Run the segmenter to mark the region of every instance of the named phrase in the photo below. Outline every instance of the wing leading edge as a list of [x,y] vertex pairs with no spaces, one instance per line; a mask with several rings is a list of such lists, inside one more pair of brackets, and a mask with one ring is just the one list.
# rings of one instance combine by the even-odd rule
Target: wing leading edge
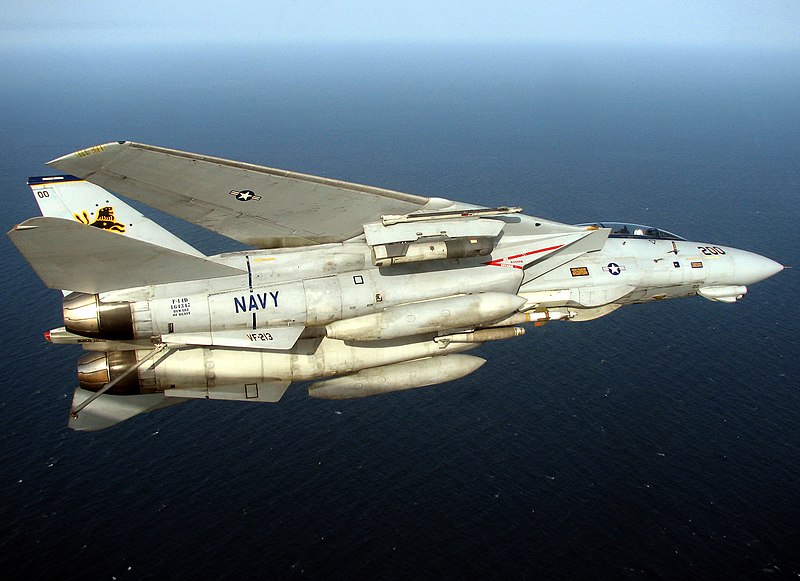
[[110,190],[252,246],[263,248],[297,246],[347,240],[361,234],[365,223],[373,221],[383,214],[405,214],[423,209],[438,209],[450,203],[446,200],[434,199],[384,189],[126,141],[95,146],[53,160],[47,164]]

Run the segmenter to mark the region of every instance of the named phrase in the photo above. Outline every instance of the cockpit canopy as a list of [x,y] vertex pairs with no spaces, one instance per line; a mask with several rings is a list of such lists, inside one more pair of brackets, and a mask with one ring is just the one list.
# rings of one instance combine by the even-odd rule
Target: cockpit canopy
[[650,226],[645,225],[617,222],[597,222],[593,223],[577,224],[580,226],[602,228],[611,228],[610,238],[634,238],[653,239],[676,240],[685,240],[685,239],[667,231]]

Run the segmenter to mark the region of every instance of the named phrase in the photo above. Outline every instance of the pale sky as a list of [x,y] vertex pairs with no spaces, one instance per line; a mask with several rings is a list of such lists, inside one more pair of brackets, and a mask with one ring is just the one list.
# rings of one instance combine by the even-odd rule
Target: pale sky
[[342,41],[351,42],[541,42],[552,43],[740,46],[759,48],[800,48],[800,0],[663,0],[517,0],[458,1],[438,2],[431,0],[227,0],[145,0],[124,3],[105,0],[27,0],[23,2],[4,0],[0,15],[0,43],[6,44],[75,42],[93,51],[92,44],[114,42],[133,44],[145,43],[230,42],[259,45],[266,42]]

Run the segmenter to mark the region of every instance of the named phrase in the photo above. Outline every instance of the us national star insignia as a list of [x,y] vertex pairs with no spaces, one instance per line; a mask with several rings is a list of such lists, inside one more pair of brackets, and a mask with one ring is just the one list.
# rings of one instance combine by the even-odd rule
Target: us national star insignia
[[256,195],[252,190],[231,190],[229,195],[233,195],[239,201],[244,202],[254,200],[252,201],[257,201],[261,199],[261,196]]

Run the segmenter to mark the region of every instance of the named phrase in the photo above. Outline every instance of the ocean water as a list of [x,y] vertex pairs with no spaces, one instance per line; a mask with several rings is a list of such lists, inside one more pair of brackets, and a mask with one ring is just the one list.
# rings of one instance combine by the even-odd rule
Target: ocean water
[[[290,390],[279,405],[197,401],[85,435],[65,429],[80,349],[45,344],[41,332],[60,325],[60,293],[45,288],[5,236],[2,240],[0,315],[8,342],[0,363],[0,501],[0,571],[5,579],[542,578],[676,579],[793,578],[800,574],[800,387],[797,270],[787,270],[753,287],[741,303],[729,306],[695,298],[622,309],[598,321],[533,328],[521,339],[484,345],[475,353],[489,360],[478,372],[454,383],[356,401],[329,402],[307,399],[301,386]],[[530,214],[572,223],[616,219],[653,224],[689,238],[750,249],[789,265],[798,266],[798,197],[800,193],[800,54],[732,50],[559,46],[363,46],[185,47],[178,49],[32,47],[0,56],[4,90],[0,96],[0,177],[6,229],[38,212],[24,178],[47,173],[44,161],[93,144],[128,139],[406,191],[490,205],[521,205]],[[154,212],[150,213],[209,254],[239,247],[234,243]]]

